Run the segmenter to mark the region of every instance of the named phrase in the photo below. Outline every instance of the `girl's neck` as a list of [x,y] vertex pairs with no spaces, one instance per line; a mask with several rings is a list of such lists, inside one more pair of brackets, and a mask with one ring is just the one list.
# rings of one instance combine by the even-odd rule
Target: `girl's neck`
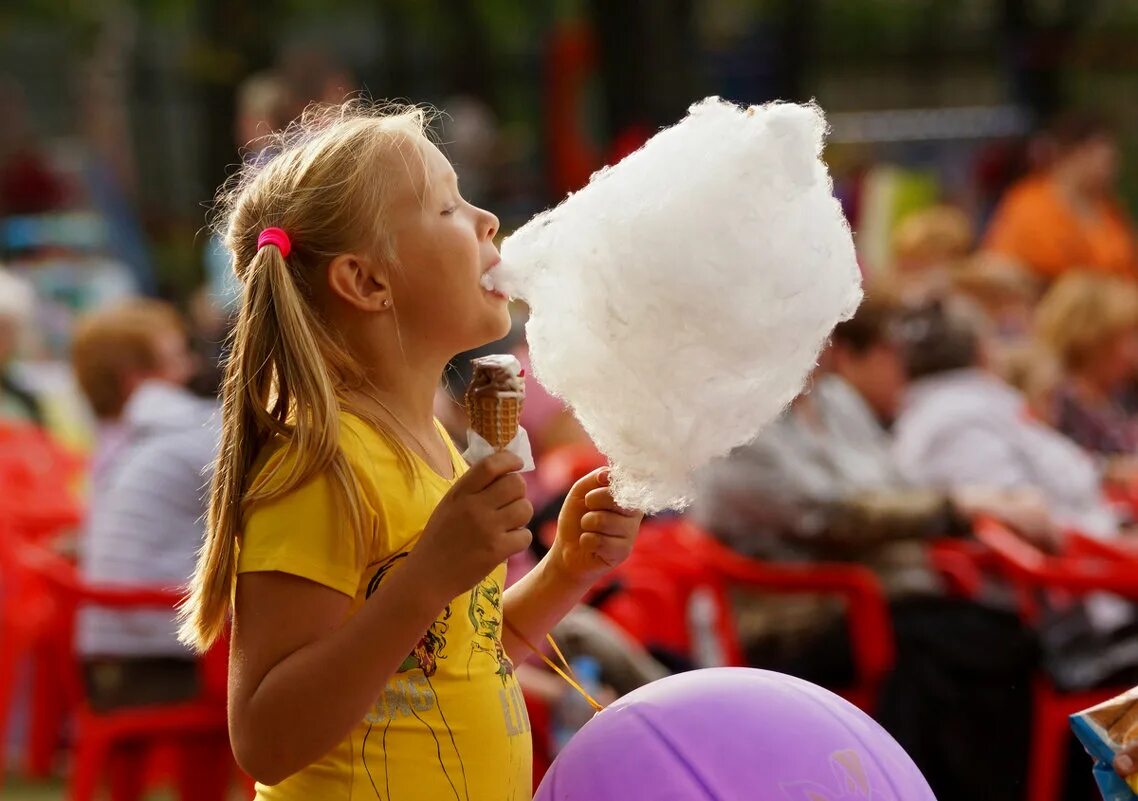
[[410,385],[400,392],[365,384],[360,388],[347,392],[345,398],[357,413],[383,421],[403,445],[415,453],[436,473],[447,480],[454,476],[454,464],[445,438],[441,436],[434,419],[434,391],[426,392],[420,387],[417,394]]
[[408,371],[398,376],[372,374],[365,377],[364,384],[353,393],[352,401],[386,417],[394,418],[393,422],[413,435],[421,437],[434,431],[434,404],[436,392],[441,379],[441,371],[433,375],[416,374]]

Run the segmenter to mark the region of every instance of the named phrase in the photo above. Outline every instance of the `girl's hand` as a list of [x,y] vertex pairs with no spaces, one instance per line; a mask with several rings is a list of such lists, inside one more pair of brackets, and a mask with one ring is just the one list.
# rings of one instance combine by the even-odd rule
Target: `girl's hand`
[[434,510],[419,542],[408,561],[414,560],[433,581],[430,591],[437,591],[441,604],[445,604],[481,581],[506,559],[530,546],[531,535],[527,528],[533,514],[533,507],[526,498],[526,484],[519,472],[523,463],[516,455],[503,451],[491,455],[474,466],[456,482]]
[[591,584],[604,573],[623,562],[631,552],[643,518],[642,513],[626,511],[617,506],[608,487],[609,475],[608,468],[601,468],[587,475],[575,483],[566,499],[559,516],[556,539],[549,553],[555,565],[576,582]]

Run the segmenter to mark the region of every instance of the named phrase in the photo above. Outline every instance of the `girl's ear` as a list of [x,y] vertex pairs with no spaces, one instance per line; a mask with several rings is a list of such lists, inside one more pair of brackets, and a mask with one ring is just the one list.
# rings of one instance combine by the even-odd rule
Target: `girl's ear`
[[376,259],[349,253],[345,253],[335,257],[329,264],[327,271],[328,287],[336,297],[363,311],[382,312],[391,308],[390,286],[385,267]]

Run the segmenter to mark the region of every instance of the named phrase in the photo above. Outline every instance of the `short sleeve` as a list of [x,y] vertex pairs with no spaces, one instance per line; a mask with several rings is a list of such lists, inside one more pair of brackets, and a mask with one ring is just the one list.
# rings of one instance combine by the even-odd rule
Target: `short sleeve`
[[282,496],[253,505],[247,514],[238,554],[238,573],[263,572],[281,572],[305,578],[354,598],[357,593],[360,577],[357,538],[347,522],[348,518],[336,496],[338,491],[326,475],[319,476]]

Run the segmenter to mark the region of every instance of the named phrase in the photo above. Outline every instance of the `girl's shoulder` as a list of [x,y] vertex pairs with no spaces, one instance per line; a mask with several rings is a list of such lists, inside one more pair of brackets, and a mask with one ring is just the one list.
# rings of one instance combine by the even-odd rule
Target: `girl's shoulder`
[[[366,422],[352,415],[342,414],[338,434],[339,445],[357,482],[366,485],[389,479],[391,471],[401,471],[396,446]],[[291,438],[275,433],[261,447],[252,465],[250,486],[272,493],[277,486],[294,483],[289,478],[297,472],[304,472],[303,457],[291,446]],[[318,474],[309,478],[320,478]]]
[[[420,457],[400,443],[396,442],[369,422],[351,413],[343,413],[341,420],[340,446],[354,469],[388,478],[396,474],[415,481],[425,478],[430,481],[437,479],[442,480]],[[436,426],[448,449],[456,477],[466,471],[467,465],[459,449],[441,422],[436,420]]]
[[351,466],[358,472],[385,472],[389,469],[400,469],[399,445],[369,422],[353,414],[346,412],[341,414],[340,423],[340,447]]

